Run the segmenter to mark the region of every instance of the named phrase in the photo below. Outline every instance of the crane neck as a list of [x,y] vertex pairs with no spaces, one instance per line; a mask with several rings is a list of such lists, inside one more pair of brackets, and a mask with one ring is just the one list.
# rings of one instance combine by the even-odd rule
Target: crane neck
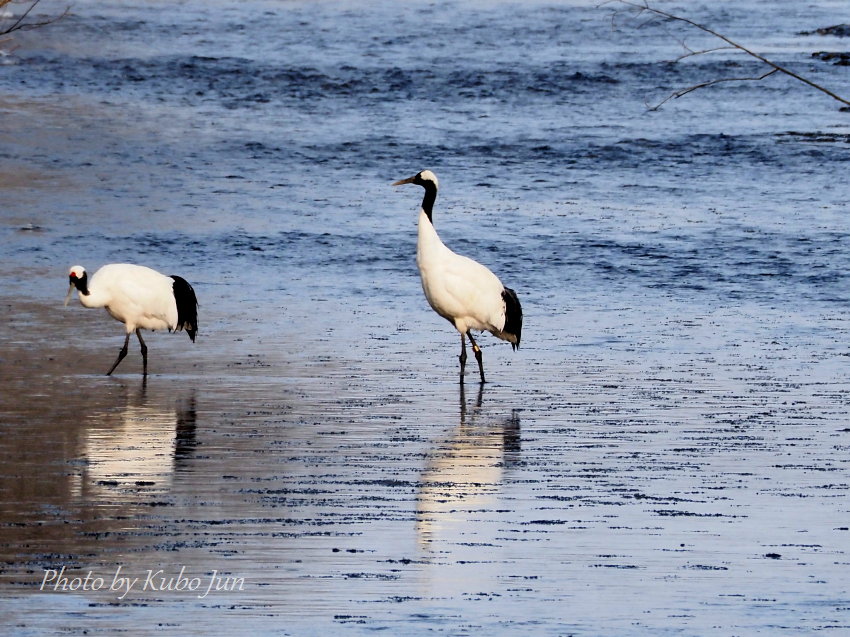
[[80,295],[88,296],[90,292],[88,288],[88,276],[87,272],[83,272],[82,276],[78,278],[76,277],[71,279],[71,281],[74,286],[78,291]]
[[106,291],[96,285],[93,292],[88,285],[88,274],[84,273],[82,277],[76,279],[72,279],[72,283],[78,291],[80,303],[85,307],[92,308],[105,307],[110,303],[111,299],[110,295],[105,293]]
[[429,181],[422,185],[424,186],[425,192],[422,203],[422,208],[426,215],[429,221],[433,224],[432,215],[433,207],[437,194],[437,186],[433,183]]

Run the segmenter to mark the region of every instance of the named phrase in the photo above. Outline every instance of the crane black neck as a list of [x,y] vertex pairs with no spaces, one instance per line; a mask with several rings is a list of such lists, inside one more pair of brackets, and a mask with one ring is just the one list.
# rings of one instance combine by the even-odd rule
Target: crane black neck
[[86,272],[83,272],[82,277],[75,277],[71,278],[71,281],[81,295],[88,296],[90,293],[87,284],[88,277]]
[[433,225],[432,214],[433,207],[437,194],[437,186],[432,182],[429,181],[422,184],[425,190],[425,194],[422,203],[422,208],[426,214],[429,220]]

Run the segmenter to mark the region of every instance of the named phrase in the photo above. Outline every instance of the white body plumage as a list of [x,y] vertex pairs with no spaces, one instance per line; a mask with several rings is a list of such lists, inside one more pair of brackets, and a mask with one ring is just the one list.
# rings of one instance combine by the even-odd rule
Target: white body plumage
[[150,330],[176,330],[178,316],[176,300],[173,291],[174,279],[145,266],[129,264],[109,264],[98,269],[88,283],[89,295],[79,294],[79,299],[82,305],[89,308],[104,307],[112,317],[124,323],[126,332],[131,333],[140,328]]
[[496,275],[485,266],[469,258],[455,253],[442,242],[425,211],[421,209],[418,224],[417,263],[425,296],[433,310],[451,322],[462,335],[470,330],[487,331],[504,340],[517,343],[517,336],[503,332],[506,320],[506,305],[502,295],[504,286]]

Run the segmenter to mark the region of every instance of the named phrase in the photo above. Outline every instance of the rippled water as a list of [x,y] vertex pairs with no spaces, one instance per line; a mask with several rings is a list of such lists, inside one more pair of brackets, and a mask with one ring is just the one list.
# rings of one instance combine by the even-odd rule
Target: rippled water
[[[591,2],[80,2],[56,25],[18,34],[0,69],[3,309],[0,327],[0,512],[0,618],[20,634],[84,630],[107,633],[130,626],[176,633],[246,628],[279,634],[325,634],[329,631],[570,634],[781,634],[848,629],[848,449],[848,169],[850,124],[839,103],[788,78],[718,85],[647,111],[677,88],[718,77],[758,75],[762,67],[730,50],[670,63],[683,49],[715,45],[695,32],[635,19]],[[483,337],[489,384],[457,388],[457,336],[423,301],[415,266],[416,214],[422,191],[388,185],[427,167],[441,178],[434,220],[446,244],[491,266],[520,295],[525,313],[522,350]],[[149,337],[151,377],[142,385],[134,350],[113,378],[102,377],[120,344],[120,327],[103,313],[62,305],[68,266],[136,261],[187,277],[201,298],[201,330],[195,346],[182,335]],[[843,21],[841,2],[691,2],[678,9],[847,97],[847,72],[810,54],[848,49],[847,38],[800,34]],[[39,590],[46,570],[63,567],[74,576],[187,572],[207,584],[215,574],[245,579],[242,591],[134,591],[121,600],[114,591]],[[56,14],[66,5],[44,1],[37,11]]]

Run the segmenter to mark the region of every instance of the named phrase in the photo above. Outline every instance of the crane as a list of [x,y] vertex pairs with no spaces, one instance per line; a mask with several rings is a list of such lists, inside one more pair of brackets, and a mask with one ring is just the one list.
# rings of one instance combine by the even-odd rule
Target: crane
[[143,375],[147,376],[147,347],[141,335],[141,329],[177,331],[185,329],[193,343],[198,329],[197,309],[198,305],[195,293],[191,285],[179,275],[167,276],[147,267],[133,264],[119,263],[104,265],[89,279],[86,269],[77,264],[69,269],[69,289],[65,301],[66,307],[76,289],[82,305],[89,308],[104,307],[111,316],[125,325],[126,333],[124,344],[107,375],[111,374],[127,354],[130,335],[135,332],[139,341],[143,358]]
[[460,364],[460,382],[464,383],[464,371],[467,358],[465,338],[469,339],[478,364],[481,384],[485,383],[482,352],[472,335],[472,330],[488,331],[498,338],[509,342],[515,351],[520,345],[522,325],[522,308],[515,291],[503,285],[497,276],[483,265],[469,258],[455,253],[442,242],[433,225],[433,207],[439,187],[437,176],[429,170],[424,170],[411,177],[397,181],[391,185],[417,184],[425,189],[418,221],[417,263],[425,296],[433,310],[454,325],[460,334],[461,343]]

